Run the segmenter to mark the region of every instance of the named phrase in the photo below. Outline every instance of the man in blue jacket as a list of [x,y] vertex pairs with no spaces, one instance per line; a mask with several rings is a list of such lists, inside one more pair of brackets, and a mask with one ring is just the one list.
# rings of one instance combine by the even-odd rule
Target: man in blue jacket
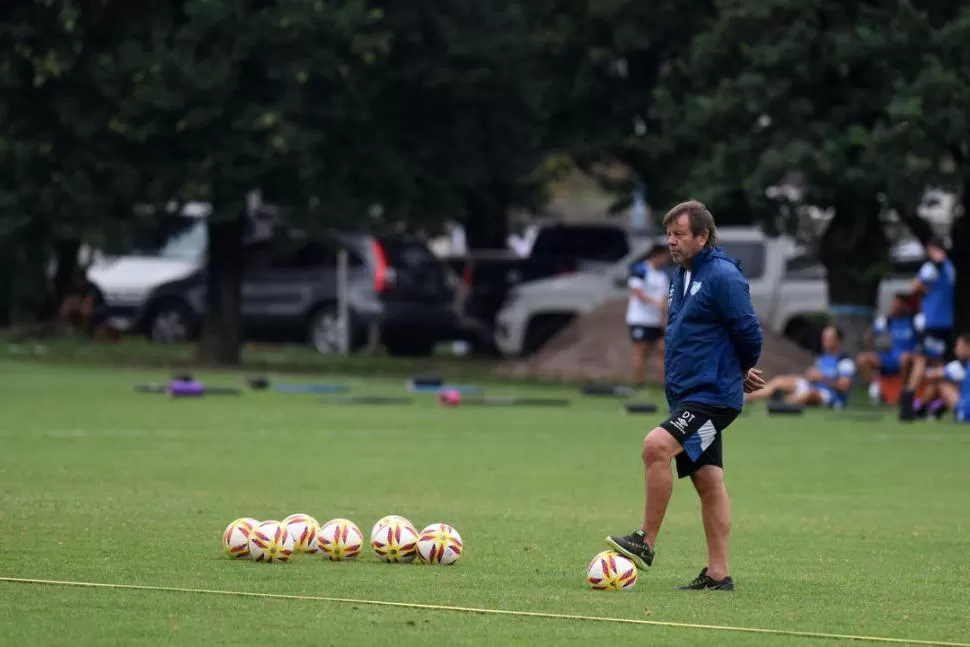
[[679,265],[668,295],[668,325],[665,337],[665,389],[671,415],[645,437],[641,454],[645,469],[646,502],[642,527],[629,535],[607,537],[607,544],[645,570],[653,563],[655,543],[673,490],[671,463],[675,458],[679,478],[690,477],[700,498],[708,551],[708,565],[689,584],[677,588],[685,590],[734,590],[734,583],[728,572],[728,548],[731,520],[731,506],[723,478],[722,433],[742,411],[744,392],[752,392],[766,385],[755,366],[760,356],[763,334],[750,297],[749,287],[736,262],[718,249],[716,227],[711,213],[698,201],[687,201],[672,208],[664,218],[671,258]]

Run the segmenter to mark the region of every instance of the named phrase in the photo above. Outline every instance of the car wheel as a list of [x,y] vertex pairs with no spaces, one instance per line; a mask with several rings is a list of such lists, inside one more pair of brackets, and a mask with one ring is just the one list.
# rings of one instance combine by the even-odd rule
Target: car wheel
[[[320,354],[336,354],[340,352],[343,327],[336,306],[331,305],[319,308],[309,317],[307,337],[310,345]],[[357,336],[351,315],[349,347],[350,352],[357,348]]]
[[147,323],[148,336],[151,341],[158,343],[174,343],[186,341],[192,338],[194,328],[192,315],[187,306],[177,301],[166,301],[153,308]]

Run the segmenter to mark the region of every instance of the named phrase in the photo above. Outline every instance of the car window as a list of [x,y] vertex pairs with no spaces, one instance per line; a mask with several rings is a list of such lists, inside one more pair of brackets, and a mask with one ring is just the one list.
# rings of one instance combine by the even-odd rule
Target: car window
[[[251,260],[250,266],[265,269],[292,270],[320,268],[336,268],[339,244],[331,239],[311,237],[298,234],[287,234],[277,233],[272,239],[253,245],[246,255]],[[349,263],[352,268],[361,265],[362,261],[356,253],[349,251]]]
[[765,274],[766,249],[763,242],[755,241],[720,241],[719,245],[727,255],[739,261],[743,275],[749,279],[759,279]]
[[422,244],[416,241],[381,239],[381,245],[388,263],[393,267],[414,269],[440,265],[438,259]]
[[620,260],[630,252],[628,237],[622,229],[616,227],[592,225],[588,226],[552,226],[541,229],[532,247],[531,255],[559,255],[579,258],[583,260],[613,262]]

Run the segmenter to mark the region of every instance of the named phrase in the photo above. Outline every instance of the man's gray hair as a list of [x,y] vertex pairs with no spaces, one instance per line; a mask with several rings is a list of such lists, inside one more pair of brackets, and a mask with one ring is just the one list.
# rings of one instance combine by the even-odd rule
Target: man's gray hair
[[664,230],[668,228],[670,224],[684,214],[688,215],[691,232],[695,237],[704,232],[708,232],[708,239],[705,247],[712,248],[717,247],[717,231],[713,216],[703,203],[695,200],[690,200],[678,204],[668,211],[664,217],[663,222]]

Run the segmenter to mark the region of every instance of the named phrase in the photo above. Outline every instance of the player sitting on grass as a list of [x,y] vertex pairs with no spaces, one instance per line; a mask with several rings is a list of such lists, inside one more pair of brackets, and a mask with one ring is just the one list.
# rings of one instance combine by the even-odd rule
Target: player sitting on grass
[[847,403],[855,371],[855,362],[842,351],[843,332],[834,326],[828,326],[822,332],[821,337],[823,352],[803,376],[795,375],[784,375],[773,378],[763,388],[745,395],[745,403],[775,397],[777,393],[783,394],[786,403],[807,406],[816,406],[820,405],[838,408],[844,407]]
[[863,378],[869,385],[869,396],[872,401],[877,403],[881,401],[881,390],[879,378],[899,375],[905,380],[912,362],[917,339],[917,334],[912,316],[909,310],[907,294],[900,293],[895,295],[885,316],[880,316],[875,320],[871,331],[874,350],[860,352],[855,361]]
[[924,390],[922,401],[925,405],[918,402],[913,405],[918,417],[931,416],[939,419],[948,411],[952,411],[956,422],[970,422],[970,332],[965,332],[958,337],[955,347],[956,359],[941,367],[930,368],[926,371],[925,380],[927,384]]

